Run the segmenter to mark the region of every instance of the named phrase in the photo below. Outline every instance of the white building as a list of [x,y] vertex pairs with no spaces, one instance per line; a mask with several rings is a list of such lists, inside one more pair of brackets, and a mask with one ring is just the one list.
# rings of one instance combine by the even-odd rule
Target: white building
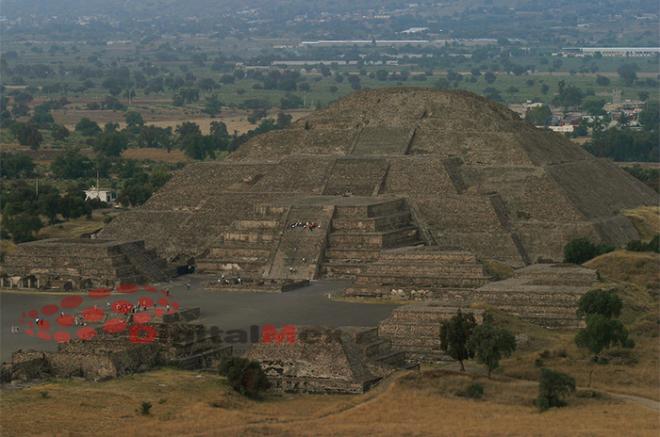
[[[554,126],[547,126],[547,130],[548,129],[554,132],[561,133],[570,133],[574,132],[575,128],[573,125],[567,124],[568,125]],[[542,126],[538,126],[536,127],[543,128],[543,126]]]
[[89,190],[85,190],[86,199],[84,200],[89,200],[98,199],[103,202],[110,204],[114,203],[116,199],[116,192],[108,189],[99,188],[95,186],[91,186]]

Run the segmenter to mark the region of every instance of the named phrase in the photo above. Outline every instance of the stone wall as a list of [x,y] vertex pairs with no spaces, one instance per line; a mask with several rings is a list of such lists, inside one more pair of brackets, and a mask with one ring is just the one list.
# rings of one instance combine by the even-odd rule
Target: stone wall
[[49,239],[20,244],[12,254],[8,254],[0,270],[2,277],[2,285],[9,288],[62,289],[68,290],[110,286],[122,283],[142,283],[167,279],[171,273],[163,261],[154,253],[145,249],[143,241],[112,241],[96,239]]

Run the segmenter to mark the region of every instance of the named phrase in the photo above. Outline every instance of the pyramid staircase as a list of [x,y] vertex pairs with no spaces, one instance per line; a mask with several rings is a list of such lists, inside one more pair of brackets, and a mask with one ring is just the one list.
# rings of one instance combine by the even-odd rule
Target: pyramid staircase
[[325,260],[320,270],[326,277],[347,278],[354,278],[363,271],[366,265],[378,259],[382,250],[395,248],[408,247],[423,244],[419,237],[419,230],[413,222],[410,209],[404,199],[395,199],[360,205],[343,206],[337,205],[331,224],[327,247],[325,251]]
[[241,280],[254,281],[263,279],[269,267],[272,256],[281,235],[288,210],[288,207],[276,207],[265,205],[260,205],[255,208],[254,218],[234,221],[217,242],[200,259],[196,260],[197,271],[203,273],[212,273],[233,280],[241,277]]

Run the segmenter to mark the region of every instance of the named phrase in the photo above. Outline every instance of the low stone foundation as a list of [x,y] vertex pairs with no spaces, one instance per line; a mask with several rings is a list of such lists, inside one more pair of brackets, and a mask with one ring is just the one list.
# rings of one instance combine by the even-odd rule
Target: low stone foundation
[[[221,359],[232,354],[232,347],[225,345],[209,335],[204,325],[192,323],[164,322],[147,324],[156,329],[156,336],[152,342],[142,344],[130,341],[126,335],[103,334],[100,328],[96,337],[89,340],[75,340],[60,344],[56,352],[28,351],[19,350],[12,355],[11,362],[2,364],[2,382],[23,381],[53,377],[62,378],[78,377],[98,381],[149,370],[162,365],[174,366],[187,369],[217,368]],[[189,310],[193,313],[184,313],[180,318],[193,317],[194,310]]]

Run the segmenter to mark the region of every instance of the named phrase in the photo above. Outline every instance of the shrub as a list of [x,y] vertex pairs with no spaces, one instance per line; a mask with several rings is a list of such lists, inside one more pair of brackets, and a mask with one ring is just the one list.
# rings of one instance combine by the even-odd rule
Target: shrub
[[623,304],[620,298],[613,291],[607,290],[590,290],[579,299],[578,303],[577,316],[581,318],[594,314],[599,314],[609,318],[618,317],[621,312]]
[[539,395],[536,401],[537,406],[542,412],[553,407],[561,407],[566,405],[564,398],[575,391],[576,387],[575,379],[569,375],[551,370],[546,368],[541,369],[539,387]]
[[147,416],[145,415],[150,415],[150,411],[152,407],[152,405],[151,403],[147,401],[143,401],[141,404],[140,411],[141,414]]
[[565,262],[576,264],[581,264],[599,255],[610,252],[615,248],[609,245],[599,245],[597,246],[587,239],[585,238],[579,238],[571,241],[564,247],[564,258]]
[[626,246],[626,250],[640,252],[656,252],[656,253],[660,252],[660,235],[657,235],[647,243],[645,243],[639,240],[634,240],[629,242]]
[[484,392],[484,387],[479,383],[472,383],[467,387],[463,390],[456,393],[459,397],[460,396],[472,399],[482,399]]
[[232,357],[222,361],[220,367],[220,374],[227,377],[229,383],[232,388],[245,396],[252,398],[259,398],[264,390],[270,389],[270,384],[259,362],[237,357]]

